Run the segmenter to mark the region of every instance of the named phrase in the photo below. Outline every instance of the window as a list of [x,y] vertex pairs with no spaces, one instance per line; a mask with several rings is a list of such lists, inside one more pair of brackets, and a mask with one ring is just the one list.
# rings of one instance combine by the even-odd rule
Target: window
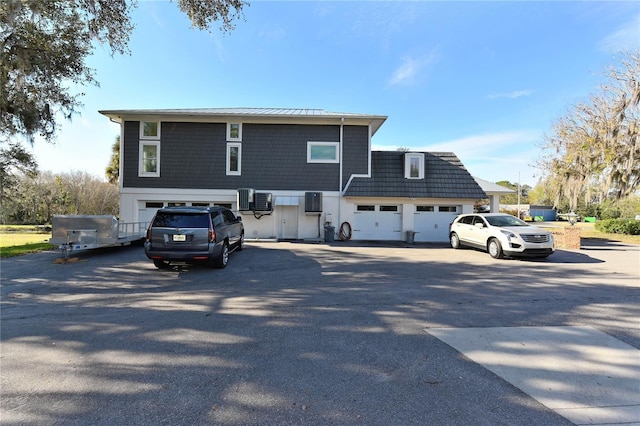
[[424,153],[405,153],[405,179],[424,179]]
[[428,205],[420,205],[416,206],[416,211],[421,212],[433,212],[435,211],[434,206]]
[[356,211],[373,211],[375,210],[375,206],[373,205],[357,205]]
[[224,218],[223,218],[221,213],[219,212],[213,212],[211,213],[213,226],[216,227],[220,226],[224,224]]
[[161,208],[164,206],[163,202],[146,202],[145,205],[146,208]]
[[227,141],[241,141],[242,139],[242,124],[240,123],[227,123]]
[[474,216],[464,216],[458,221],[461,223],[472,225],[473,224]]
[[147,141],[141,140],[139,147],[139,177],[160,177],[160,141]]
[[457,213],[457,207],[455,206],[439,206],[438,211],[441,212],[448,212]]
[[160,139],[160,122],[144,121],[140,121],[140,139]]
[[226,224],[230,224],[238,222],[237,218],[236,217],[232,212],[227,210],[223,210],[222,213],[224,217],[224,220]]
[[227,143],[226,169],[226,175],[241,175],[241,143]]
[[160,135],[161,123],[157,121],[140,121],[139,163],[139,168],[138,177],[160,177]]
[[397,205],[393,206],[389,206],[381,205],[380,207],[380,211],[383,212],[396,212],[398,211],[398,207]]
[[193,202],[192,201],[191,206],[198,207],[209,207],[210,204],[206,202]]
[[339,158],[338,151],[339,143],[337,142],[307,142],[307,163],[339,163]]

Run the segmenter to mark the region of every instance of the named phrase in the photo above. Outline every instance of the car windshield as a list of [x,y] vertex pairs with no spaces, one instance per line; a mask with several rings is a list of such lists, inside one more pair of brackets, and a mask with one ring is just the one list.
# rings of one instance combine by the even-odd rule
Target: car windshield
[[208,214],[196,213],[198,214],[172,213],[158,213],[155,218],[152,226],[157,227],[191,228],[208,228],[209,226]]
[[499,227],[518,226],[528,226],[527,223],[513,216],[509,215],[502,216],[486,216],[485,218],[490,225]]

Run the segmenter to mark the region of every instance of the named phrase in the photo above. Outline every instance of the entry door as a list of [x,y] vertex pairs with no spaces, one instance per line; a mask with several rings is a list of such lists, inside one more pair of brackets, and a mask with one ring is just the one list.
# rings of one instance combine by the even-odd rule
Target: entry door
[[278,212],[279,228],[279,238],[284,239],[298,239],[298,206],[278,206],[276,211]]

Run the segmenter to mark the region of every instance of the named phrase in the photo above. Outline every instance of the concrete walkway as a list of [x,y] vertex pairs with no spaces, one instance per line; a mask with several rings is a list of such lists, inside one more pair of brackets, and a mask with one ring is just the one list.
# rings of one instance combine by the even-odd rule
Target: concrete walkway
[[579,326],[559,327],[500,327],[478,328],[431,328],[426,331],[456,349],[473,361],[478,363],[577,425],[628,424],[640,424],[640,351],[633,347],[591,327]]

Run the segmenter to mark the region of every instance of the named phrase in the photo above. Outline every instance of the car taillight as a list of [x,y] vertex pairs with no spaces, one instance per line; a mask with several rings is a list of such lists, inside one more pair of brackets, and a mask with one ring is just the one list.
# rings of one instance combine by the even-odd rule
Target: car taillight
[[151,228],[149,227],[146,232],[146,240],[149,241],[151,240]]
[[215,243],[216,239],[216,234],[214,229],[210,228],[209,231],[209,242],[211,243]]

